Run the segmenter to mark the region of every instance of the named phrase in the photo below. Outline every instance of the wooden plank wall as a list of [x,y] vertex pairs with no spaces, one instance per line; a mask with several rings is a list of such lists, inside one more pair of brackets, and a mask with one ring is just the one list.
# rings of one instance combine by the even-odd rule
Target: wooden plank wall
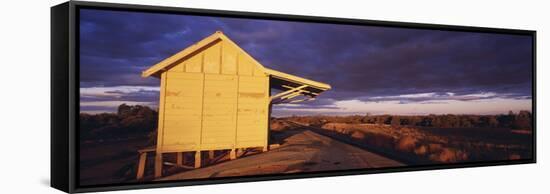
[[252,147],[264,144],[264,140],[267,135],[267,117],[268,111],[265,105],[267,93],[268,90],[265,89],[267,78],[263,77],[241,76],[239,80],[238,110],[237,133],[237,147]]
[[216,150],[266,146],[267,138],[269,94],[269,78],[258,64],[248,55],[243,52],[233,44],[224,41],[220,41],[171,67],[163,75],[161,97],[159,108],[159,134],[159,145],[162,145],[156,150],[162,153],[204,150]]
[[235,137],[236,118],[237,96],[237,76],[233,75],[211,75],[207,74],[205,78],[205,87],[204,96],[202,140],[201,149],[209,150],[233,148]]
[[200,149],[200,144],[202,124],[203,98],[203,90],[204,74],[197,73],[167,72],[165,96],[164,113],[163,134],[158,134],[163,136],[163,143],[164,151],[176,151],[181,149],[190,150]]

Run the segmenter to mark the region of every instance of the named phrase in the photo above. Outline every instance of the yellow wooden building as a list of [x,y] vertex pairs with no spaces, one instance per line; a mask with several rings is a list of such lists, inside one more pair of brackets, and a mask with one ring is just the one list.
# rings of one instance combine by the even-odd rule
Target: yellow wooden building
[[[235,149],[262,148],[265,152],[268,148],[269,122],[271,105],[279,103],[293,103],[313,99],[322,92],[330,89],[330,85],[291,75],[267,68],[262,65],[221,32],[218,31],[142,72],[142,77],[155,77],[161,80],[159,110],[158,133],[155,162],[155,177],[161,176],[163,161],[162,153],[176,153],[179,164],[182,160],[182,152],[195,152],[195,168],[200,167],[201,159],[201,151],[229,150],[231,159],[236,158]],[[146,157],[144,153],[140,158],[140,163],[138,169],[138,179],[142,175]],[[272,89],[280,92],[272,95]]]

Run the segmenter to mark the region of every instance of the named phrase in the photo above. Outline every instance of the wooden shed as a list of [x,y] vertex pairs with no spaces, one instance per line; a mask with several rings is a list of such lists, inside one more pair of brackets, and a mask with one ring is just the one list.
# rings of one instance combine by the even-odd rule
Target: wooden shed
[[[291,75],[267,68],[262,65],[221,32],[218,31],[142,72],[142,77],[155,77],[161,80],[158,127],[158,133],[155,162],[155,177],[161,176],[163,160],[162,153],[177,153],[178,163],[182,161],[182,152],[195,152],[195,168],[200,167],[201,159],[201,151],[225,150],[230,151],[230,158],[235,159],[235,149],[255,148],[268,149],[269,123],[271,105],[279,103],[293,103],[313,99],[322,92],[330,89],[330,85]],[[143,172],[144,161],[140,160],[138,174]],[[277,89],[280,93],[271,95],[271,89]]]

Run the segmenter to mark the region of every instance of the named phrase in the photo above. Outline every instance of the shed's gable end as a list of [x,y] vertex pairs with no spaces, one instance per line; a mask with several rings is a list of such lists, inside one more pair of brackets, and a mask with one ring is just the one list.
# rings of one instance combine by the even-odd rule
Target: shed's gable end
[[143,72],[141,76],[146,77],[152,76],[159,77],[164,72],[179,72],[198,73],[217,74],[234,75],[257,76],[266,76],[265,71],[263,66],[222,33],[218,31],[210,36],[158,63]]

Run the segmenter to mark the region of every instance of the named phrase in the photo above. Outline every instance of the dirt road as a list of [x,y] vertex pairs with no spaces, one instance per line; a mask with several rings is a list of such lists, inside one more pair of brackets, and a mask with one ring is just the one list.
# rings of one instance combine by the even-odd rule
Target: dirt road
[[164,177],[158,180],[176,180],[215,177],[240,176],[247,175],[272,174],[304,172],[373,168],[403,166],[403,164],[357,147],[341,142],[319,134],[304,128],[301,129],[295,129],[289,130],[277,135],[281,137],[281,147],[266,152],[247,156],[233,160],[198,169],[183,172]]

